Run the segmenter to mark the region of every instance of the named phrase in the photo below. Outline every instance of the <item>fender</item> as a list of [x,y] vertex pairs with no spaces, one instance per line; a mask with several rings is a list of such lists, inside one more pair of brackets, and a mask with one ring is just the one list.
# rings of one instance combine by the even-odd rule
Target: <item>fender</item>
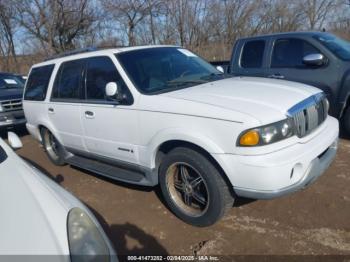
[[202,133],[191,129],[183,128],[168,128],[170,129],[165,129],[159,132],[154,136],[146,146],[140,148],[139,155],[139,160],[141,164],[151,168],[155,168],[155,163],[156,157],[158,150],[163,143],[171,141],[178,140],[194,144],[202,148],[209,153],[213,154],[216,153],[224,153],[223,149],[218,145],[214,143],[212,139],[206,136]]

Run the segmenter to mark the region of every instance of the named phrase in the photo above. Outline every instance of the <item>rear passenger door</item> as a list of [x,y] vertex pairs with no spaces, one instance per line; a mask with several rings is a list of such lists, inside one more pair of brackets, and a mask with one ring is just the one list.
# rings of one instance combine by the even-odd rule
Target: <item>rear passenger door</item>
[[236,47],[234,48],[234,52],[232,56],[231,72],[234,72],[234,75],[243,76],[251,76],[264,77],[266,73],[266,62],[267,54],[266,49],[267,45],[267,41],[263,39],[256,39],[252,40],[242,40],[238,42]]
[[[138,111],[132,109],[133,99],[129,90],[116,68],[111,58],[107,56],[100,56],[87,59],[85,98],[85,102],[82,106],[81,111],[81,117],[84,129],[84,138],[87,149],[92,155],[120,160],[126,162],[133,163],[137,163],[137,141],[139,129],[137,123]],[[110,82],[116,82],[122,95],[125,99],[117,101],[105,96],[105,90],[106,84]]]
[[58,136],[65,147],[81,150],[85,150],[84,142],[82,137],[83,133],[82,122],[81,124],[80,104],[82,100],[83,92],[83,79],[86,60],[84,59],[63,62],[60,66],[55,79],[51,95],[50,102],[47,106],[47,112],[55,130],[51,130]]

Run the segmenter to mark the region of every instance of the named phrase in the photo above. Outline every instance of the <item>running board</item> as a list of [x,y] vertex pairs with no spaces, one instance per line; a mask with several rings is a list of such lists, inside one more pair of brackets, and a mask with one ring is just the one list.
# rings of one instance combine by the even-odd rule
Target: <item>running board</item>
[[81,156],[73,155],[65,159],[68,164],[79,167],[97,174],[111,178],[117,180],[129,183],[149,186],[153,186],[159,181],[153,181],[151,173],[147,174],[146,172],[131,170],[114,165],[97,160],[88,158]]

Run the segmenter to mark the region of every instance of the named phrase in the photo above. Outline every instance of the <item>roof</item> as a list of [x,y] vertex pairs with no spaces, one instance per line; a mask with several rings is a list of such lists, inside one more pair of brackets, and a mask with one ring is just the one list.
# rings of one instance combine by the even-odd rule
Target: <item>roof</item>
[[68,54],[61,57],[59,56],[56,58],[49,59],[43,62],[33,65],[33,67],[48,65],[55,63],[58,63],[71,60],[83,58],[87,58],[92,56],[105,55],[113,53],[113,54],[130,51],[137,50],[154,48],[167,47],[178,47],[180,46],[168,45],[147,45],[143,46],[121,47],[112,48],[100,49],[89,51],[88,49],[83,49],[80,53],[78,49],[76,53],[72,54]]
[[295,35],[304,36],[316,35],[325,34],[329,34],[329,32],[313,31],[296,31],[292,32],[287,32],[275,33],[260,35],[248,37],[243,37],[239,39],[263,38],[266,37],[285,36],[297,36]]

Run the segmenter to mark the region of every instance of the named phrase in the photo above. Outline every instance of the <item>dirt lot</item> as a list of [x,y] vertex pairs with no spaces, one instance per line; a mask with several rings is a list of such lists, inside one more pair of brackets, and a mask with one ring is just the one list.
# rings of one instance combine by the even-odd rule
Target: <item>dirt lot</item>
[[210,228],[195,228],[184,223],[175,217],[166,207],[162,201],[158,188],[145,188],[132,186],[96,176],[92,174],[70,166],[57,167],[50,163],[41,146],[28,135],[24,134],[21,138],[25,147],[17,152],[23,157],[38,166],[59,183],[89,206],[95,213],[115,246],[118,254],[151,254],[191,255],[196,253],[202,255],[265,254],[285,255],[296,254],[345,254],[350,255],[350,139],[341,139],[339,151],[336,159],[329,170],[313,185],[301,192],[275,200],[265,201],[256,201],[245,199],[239,199],[228,215],[220,222]]

